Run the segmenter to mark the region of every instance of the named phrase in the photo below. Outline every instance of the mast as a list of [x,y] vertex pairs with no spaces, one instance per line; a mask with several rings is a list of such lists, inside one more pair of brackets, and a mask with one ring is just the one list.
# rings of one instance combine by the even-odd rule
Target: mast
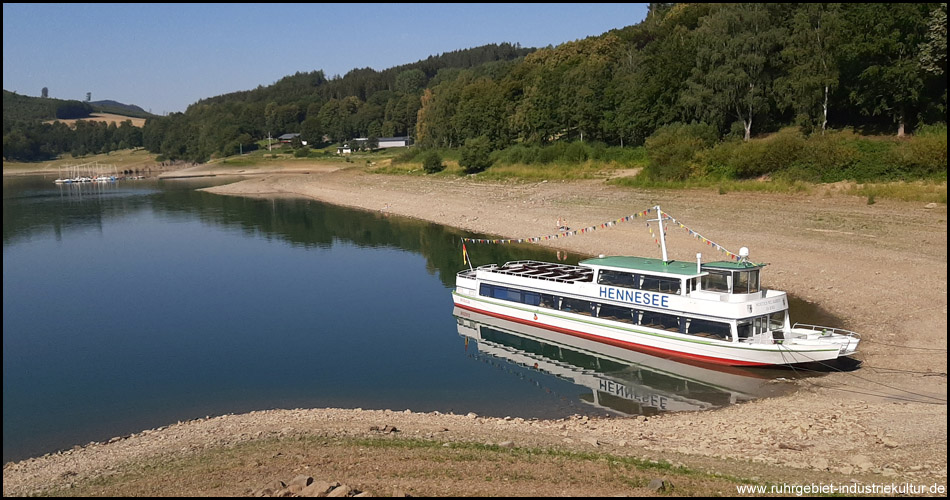
[[661,210],[659,205],[657,205],[653,208],[655,208],[657,212],[657,220],[659,227],[659,234],[661,246],[662,254],[662,259],[665,264],[669,262],[665,240],[665,233],[663,223],[663,213]]

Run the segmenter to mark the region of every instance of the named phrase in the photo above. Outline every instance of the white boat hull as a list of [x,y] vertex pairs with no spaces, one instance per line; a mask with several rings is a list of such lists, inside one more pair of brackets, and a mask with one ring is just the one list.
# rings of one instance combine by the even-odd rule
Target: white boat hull
[[854,348],[829,338],[794,339],[779,343],[745,343],[713,340],[604,319],[479,296],[453,292],[453,299],[456,306],[514,322],[545,328],[565,334],[654,355],[731,366],[753,366],[784,365],[830,361],[853,352]]

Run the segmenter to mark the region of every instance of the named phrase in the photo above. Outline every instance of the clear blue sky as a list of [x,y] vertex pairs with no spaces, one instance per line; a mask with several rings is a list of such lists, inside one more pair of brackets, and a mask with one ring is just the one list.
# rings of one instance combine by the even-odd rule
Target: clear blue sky
[[3,3],[3,89],[23,95],[40,96],[42,87],[47,87],[51,98],[84,100],[89,91],[94,101],[109,99],[138,106],[157,114],[180,111],[200,99],[272,84],[286,75],[323,69],[327,76],[342,75],[356,67],[380,70],[421,60],[431,55],[493,43],[518,43],[525,47],[553,46],[642,22],[647,12],[647,4],[361,4],[43,4]]

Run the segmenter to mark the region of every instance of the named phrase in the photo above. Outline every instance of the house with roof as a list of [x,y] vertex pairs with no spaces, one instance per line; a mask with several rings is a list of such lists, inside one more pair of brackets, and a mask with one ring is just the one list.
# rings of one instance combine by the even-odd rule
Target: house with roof
[[[377,139],[377,145],[375,149],[382,149],[396,147],[404,147],[410,145],[411,139],[407,136],[402,136],[400,137],[386,137]],[[362,137],[356,138],[337,148],[337,154],[350,154],[354,148],[360,147],[368,141],[368,137]]]
[[[301,134],[299,133],[286,133],[276,138],[281,144],[290,144],[295,138],[299,138]],[[300,140],[302,145],[307,145],[307,141]]]

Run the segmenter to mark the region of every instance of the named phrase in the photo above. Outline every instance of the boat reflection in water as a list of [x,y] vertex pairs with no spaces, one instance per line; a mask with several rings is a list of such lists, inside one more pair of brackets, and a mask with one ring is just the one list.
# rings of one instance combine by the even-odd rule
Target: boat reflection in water
[[590,391],[579,396],[581,400],[597,409],[624,416],[657,414],[661,412],[707,410],[764,397],[781,395],[794,389],[794,385],[786,380],[807,375],[792,370],[757,368],[753,369],[702,364],[689,364],[554,332],[550,330],[509,321],[455,307],[453,313],[457,321],[459,334],[465,338],[467,348],[471,349],[470,340],[477,341],[477,352],[569,381]]

